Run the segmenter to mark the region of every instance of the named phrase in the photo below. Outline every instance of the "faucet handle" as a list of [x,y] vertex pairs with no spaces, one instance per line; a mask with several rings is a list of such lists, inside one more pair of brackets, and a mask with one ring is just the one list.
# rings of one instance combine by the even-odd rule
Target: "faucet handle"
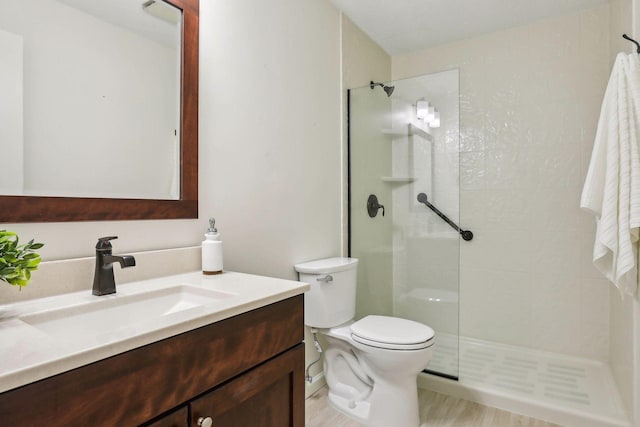
[[110,245],[110,240],[116,239],[119,237],[115,236],[106,236],[108,237],[104,237],[98,238],[98,242],[96,245],[96,249],[108,249],[112,248],[111,243]]

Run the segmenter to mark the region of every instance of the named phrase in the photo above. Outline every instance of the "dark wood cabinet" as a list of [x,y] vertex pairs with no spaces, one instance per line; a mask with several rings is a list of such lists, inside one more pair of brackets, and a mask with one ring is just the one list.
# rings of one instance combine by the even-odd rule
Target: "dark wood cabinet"
[[191,419],[190,426],[197,426],[198,419],[208,417],[213,420],[213,425],[217,427],[240,427],[244,426],[265,427],[304,426],[304,404],[299,404],[298,397],[304,395],[303,383],[301,376],[302,372],[296,368],[304,365],[304,347],[301,343],[295,348],[271,360],[243,375],[193,401],[190,403]]
[[189,421],[189,417],[188,406],[184,406],[172,411],[168,414],[162,416],[152,422],[149,422],[145,427],[184,427],[188,425]]
[[0,425],[20,427],[41,423],[48,426],[136,426],[141,425],[157,427],[197,426],[198,417],[212,417],[216,427],[262,426],[267,427],[304,427],[304,347],[301,343],[303,338],[303,295],[294,297],[154,343],[0,394]]

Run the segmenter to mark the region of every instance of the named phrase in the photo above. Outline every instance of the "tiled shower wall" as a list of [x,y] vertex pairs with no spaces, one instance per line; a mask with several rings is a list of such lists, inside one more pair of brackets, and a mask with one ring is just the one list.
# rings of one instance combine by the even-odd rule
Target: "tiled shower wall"
[[394,79],[460,68],[460,221],[462,227],[474,230],[474,241],[460,243],[460,333],[464,336],[602,360],[608,359],[609,311],[609,285],[591,265],[591,256],[594,233],[594,220],[579,209],[579,198],[591,151],[601,101],[609,73],[609,4],[580,13],[461,41],[392,58],[392,74]]

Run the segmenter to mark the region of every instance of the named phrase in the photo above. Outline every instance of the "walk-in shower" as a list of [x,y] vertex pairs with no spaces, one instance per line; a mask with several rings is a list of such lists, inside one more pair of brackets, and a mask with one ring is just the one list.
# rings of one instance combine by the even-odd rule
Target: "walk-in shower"
[[[436,343],[431,363],[419,380],[423,386],[565,425],[622,427],[629,426],[608,361],[609,285],[588,268],[591,224],[578,210],[581,183],[580,164],[582,140],[590,135],[592,123],[579,121],[597,107],[596,95],[584,93],[576,101],[554,83],[555,70],[538,70],[535,92],[509,74],[531,72],[536,59],[509,62],[503,78],[487,76],[487,63],[479,57],[473,62],[470,48],[446,58],[459,58],[459,68],[379,84],[395,88],[390,97],[368,85],[348,90],[349,255],[359,259],[357,316],[377,314],[407,318],[427,324],[436,331]],[[492,59],[505,62],[514,52],[507,49]],[[428,103],[427,113],[418,114],[418,103]],[[431,69],[448,69],[444,64],[434,60]],[[437,110],[439,122],[424,120]],[[411,68],[396,67],[407,75],[416,75]]]

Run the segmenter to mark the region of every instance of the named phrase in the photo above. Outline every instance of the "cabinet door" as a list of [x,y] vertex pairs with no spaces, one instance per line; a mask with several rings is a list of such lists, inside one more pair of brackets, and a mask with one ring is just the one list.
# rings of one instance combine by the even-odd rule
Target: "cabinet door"
[[211,418],[213,427],[304,427],[304,344],[299,345],[221,386],[199,398],[191,402],[191,427],[197,427],[199,418]]

